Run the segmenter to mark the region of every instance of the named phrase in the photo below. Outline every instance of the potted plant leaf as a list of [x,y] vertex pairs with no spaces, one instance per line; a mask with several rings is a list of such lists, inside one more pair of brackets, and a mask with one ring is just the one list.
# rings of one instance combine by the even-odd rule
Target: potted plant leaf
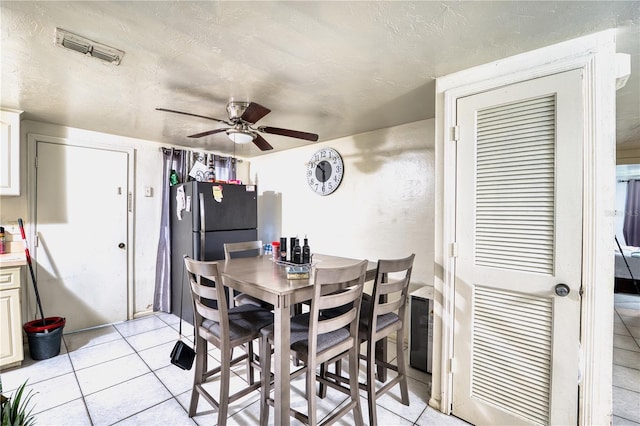
[[[33,407],[29,407],[33,395],[31,390],[24,396],[24,392],[27,382],[25,382],[8,398],[0,394],[0,416],[2,426],[30,426],[35,424],[35,418],[32,414]],[[2,392],[2,386],[0,380],[0,393]]]

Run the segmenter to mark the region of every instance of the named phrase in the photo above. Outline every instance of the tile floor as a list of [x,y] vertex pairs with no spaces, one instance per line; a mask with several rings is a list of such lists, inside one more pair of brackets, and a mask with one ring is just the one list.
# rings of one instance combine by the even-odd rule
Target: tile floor
[[640,296],[636,295],[618,293],[614,295],[615,299],[613,357],[613,425],[619,426],[631,425],[640,426]]
[[[32,361],[27,353],[22,367],[3,371],[0,377],[5,393],[9,394],[25,380],[29,380],[27,389],[33,389],[37,424],[42,425],[208,425],[217,423],[217,413],[201,399],[196,417],[189,419],[186,409],[190,399],[193,370],[183,371],[169,363],[169,355],[178,335],[178,317],[167,314],[159,314],[126,322],[64,335],[60,355],[43,361]],[[640,425],[640,296],[615,294],[613,389],[613,425]],[[467,425],[453,416],[445,416],[427,406],[431,376],[410,367],[409,387],[411,403],[409,407],[401,405],[397,387],[378,401],[379,425]],[[257,425],[259,418],[258,393],[254,392],[230,406],[228,425]],[[319,419],[328,415],[345,400],[342,394],[330,390],[326,398],[318,402]],[[304,405],[304,379],[300,378],[292,382],[292,406]],[[231,386],[241,386],[246,376],[241,368],[231,381]],[[219,353],[215,349],[210,351],[210,367],[218,363]],[[185,336],[192,336],[192,327],[188,324],[182,328]],[[349,415],[337,424],[350,425],[354,422]],[[366,418],[366,400],[362,397],[363,408]]]

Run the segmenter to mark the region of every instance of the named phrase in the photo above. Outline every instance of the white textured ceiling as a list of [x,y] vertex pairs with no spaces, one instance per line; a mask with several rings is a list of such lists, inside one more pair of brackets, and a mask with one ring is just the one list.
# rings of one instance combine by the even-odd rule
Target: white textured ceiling
[[[254,101],[273,110],[257,124],[318,133],[321,141],[434,117],[434,78],[459,70],[609,28],[618,28],[618,51],[632,54],[632,75],[625,88],[617,92],[618,147],[640,146],[640,1],[433,2],[385,2],[347,1],[255,2],[219,1],[182,2],[104,1],[96,2],[0,1],[1,107],[23,110],[26,119],[229,153],[235,148],[223,133],[195,140],[185,136],[221,126],[213,121],[156,111],[156,106],[226,119],[225,105],[230,99]],[[118,67],[53,45],[56,26],[126,52]],[[308,142],[282,136],[262,135],[278,150],[300,146]],[[236,155],[250,157],[261,153],[253,144],[236,147]]]

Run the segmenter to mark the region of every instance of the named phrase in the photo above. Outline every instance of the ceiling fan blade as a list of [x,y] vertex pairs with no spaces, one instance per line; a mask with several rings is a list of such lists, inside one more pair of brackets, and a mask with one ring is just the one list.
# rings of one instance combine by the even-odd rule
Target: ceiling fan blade
[[223,132],[227,130],[227,128],[223,128],[219,129],[215,129],[187,136],[190,138],[199,138],[213,134]]
[[232,123],[230,123],[224,120],[211,117],[204,116],[196,114],[185,112],[174,110],[167,109],[163,108],[156,108],[156,110],[161,111],[174,113],[181,114],[189,116],[197,117],[215,121],[223,123],[230,125],[232,125]]
[[271,112],[271,110],[256,103],[251,102],[240,118],[245,121],[253,124]]
[[255,138],[253,142],[259,149],[263,151],[272,150],[273,148],[261,135],[257,134],[255,134]]
[[316,142],[318,139],[318,135],[311,133],[292,130],[273,127],[266,126],[262,126],[257,129],[262,132],[267,133],[285,136],[307,140]]

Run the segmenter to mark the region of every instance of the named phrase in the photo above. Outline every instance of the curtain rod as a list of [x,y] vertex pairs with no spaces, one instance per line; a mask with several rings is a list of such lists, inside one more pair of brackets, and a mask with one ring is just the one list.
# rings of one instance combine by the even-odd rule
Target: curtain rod
[[[189,150],[181,148],[160,147],[159,150],[160,152],[165,153],[165,150],[169,151],[173,149],[174,150],[183,150],[187,153]],[[237,163],[243,163],[243,160],[239,158],[233,156],[229,156],[226,158],[233,158],[235,159]],[[208,152],[208,154],[211,154],[216,155],[220,157],[225,157],[225,156]],[[198,153],[201,151],[190,151],[196,153]]]

